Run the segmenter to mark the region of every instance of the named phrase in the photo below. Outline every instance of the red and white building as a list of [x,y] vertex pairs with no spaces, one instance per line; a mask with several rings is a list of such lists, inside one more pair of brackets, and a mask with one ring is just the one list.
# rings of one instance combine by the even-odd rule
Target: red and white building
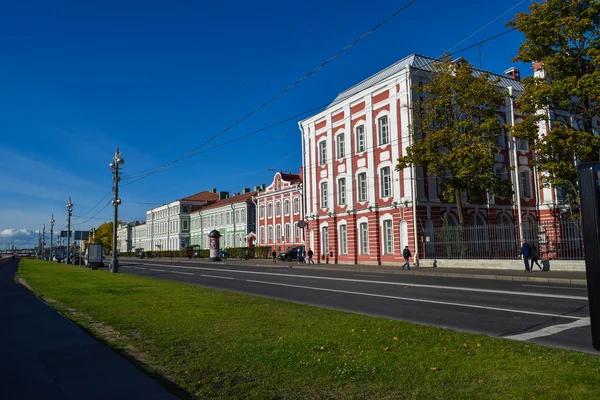
[[[458,221],[456,208],[453,203],[445,203],[439,198],[438,183],[434,177],[425,175],[421,167],[396,171],[397,160],[411,144],[411,104],[417,93],[413,87],[429,79],[435,59],[413,54],[344,91],[323,111],[298,123],[302,134],[306,233],[306,245],[314,250],[315,258],[333,263],[398,265],[403,262],[402,249],[408,245],[414,259],[426,259],[428,250],[434,249],[434,229],[440,228],[444,215],[449,224],[457,225]],[[469,205],[464,197],[464,218],[466,225],[484,228],[489,224],[515,226],[517,231],[506,235],[528,237],[523,227],[551,217],[556,201],[556,190],[542,187],[532,164],[528,145],[501,132],[498,142],[496,173],[514,183],[514,198],[489,197],[486,204]],[[520,96],[524,89],[518,70],[511,68],[502,75],[490,73],[512,97],[507,97],[497,116],[502,122],[513,125],[523,118],[512,99]],[[488,247],[493,240],[485,229],[481,229],[481,239],[475,251],[489,255]],[[508,241],[505,249],[495,248],[516,257],[515,245]],[[475,68],[474,74],[483,73]]]
[[257,219],[257,246],[266,247],[271,247],[279,253],[291,247],[304,245],[303,215],[302,192],[302,182],[301,175],[278,172],[274,175],[272,183],[266,187],[264,191],[258,192],[253,199],[256,205]]

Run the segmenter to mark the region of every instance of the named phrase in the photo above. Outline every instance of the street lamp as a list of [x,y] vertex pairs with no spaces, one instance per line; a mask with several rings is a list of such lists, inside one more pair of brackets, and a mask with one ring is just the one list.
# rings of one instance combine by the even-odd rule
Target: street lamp
[[45,223],[43,224],[42,237],[42,243],[41,241],[42,247],[42,258],[45,259],[45,252],[44,254],[45,248]]
[[113,187],[114,197],[112,201],[114,208],[113,235],[113,246],[111,263],[109,268],[110,272],[115,273],[119,273],[119,265],[117,257],[117,229],[118,211],[118,207],[121,203],[121,200],[118,196],[118,182],[120,181],[119,172],[119,166],[124,164],[124,160],[117,146],[115,154],[112,161],[109,166],[113,171]]
[[73,206],[72,202],[70,197],[67,205],[66,206],[68,213],[67,235],[67,247],[66,264],[70,264],[70,238],[71,234],[70,227],[70,222],[72,214]]
[[53,247],[53,229],[55,221],[52,214],[52,216],[50,222],[50,227],[51,225],[50,232],[50,250],[49,261],[52,261]]

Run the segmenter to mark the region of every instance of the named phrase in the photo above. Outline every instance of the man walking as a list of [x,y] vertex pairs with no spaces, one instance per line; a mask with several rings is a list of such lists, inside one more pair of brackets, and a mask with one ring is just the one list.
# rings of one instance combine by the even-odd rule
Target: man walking
[[531,252],[530,246],[526,240],[522,240],[522,245],[520,250],[520,254],[523,258],[523,260],[526,272],[531,272],[531,270],[529,264],[529,259]]
[[272,262],[275,263],[276,263],[276,258],[277,254],[275,250],[273,250],[271,254],[272,256]]
[[313,252],[311,248],[310,247],[307,253],[308,259],[308,264],[314,264],[313,257]]
[[410,251],[408,246],[405,246],[404,250],[403,251],[403,256],[405,260],[405,264],[403,265],[403,269],[407,268],[409,270],[411,269],[409,259],[412,255]]

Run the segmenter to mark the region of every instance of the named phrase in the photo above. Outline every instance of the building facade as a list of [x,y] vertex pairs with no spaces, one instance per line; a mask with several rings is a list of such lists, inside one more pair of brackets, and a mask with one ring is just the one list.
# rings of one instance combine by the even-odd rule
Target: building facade
[[[455,205],[440,198],[440,183],[434,176],[426,176],[421,166],[396,171],[397,160],[412,143],[412,103],[418,94],[413,87],[429,80],[435,59],[414,54],[403,59],[343,92],[323,111],[300,122],[303,151],[303,175],[306,227],[306,244],[313,249],[321,262],[399,265],[403,262],[402,249],[408,245],[415,261],[435,255],[437,237],[433,232],[445,225],[458,226],[458,217]],[[479,227],[475,255],[489,253],[490,238],[486,228],[488,224],[517,226],[518,232],[511,232],[505,251],[515,256],[515,241],[528,235],[523,231],[529,222],[534,226],[543,215],[549,215],[556,198],[556,190],[541,187],[539,176],[532,166],[532,156],[527,143],[516,140],[505,132],[499,132],[497,163],[494,169],[497,175],[513,183],[514,198],[488,197],[486,204],[468,204],[465,196],[464,219],[469,226]],[[524,89],[518,69],[508,69],[504,75],[490,74],[508,94],[496,117],[503,123],[514,125],[524,118],[514,104]],[[450,249],[446,253],[451,259],[454,250]],[[474,69],[476,75],[485,71]]]
[[264,191],[257,193],[254,199],[258,212],[257,221],[258,225],[257,234],[257,246],[273,247],[279,253],[290,247],[304,245],[304,220],[301,175],[278,172],[274,176],[272,183],[266,187]]
[[190,213],[190,244],[199,246],[203,249],[209,249],[209,233],[215,229],[221,233],[220,248],[234,247],[246,247],[256,244],[256,208],[252,199],[258,191],[251,191],[247,188],[243,188],[242,193],[229,197],[229,192],[220,192],[220,200]]

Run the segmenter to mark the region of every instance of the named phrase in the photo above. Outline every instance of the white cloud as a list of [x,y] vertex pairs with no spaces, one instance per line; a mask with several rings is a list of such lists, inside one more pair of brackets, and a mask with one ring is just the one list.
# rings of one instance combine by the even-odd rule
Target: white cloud
[[37,246],[38,236],[38,232],[33,230],[25,229],[18,229],[11,228],[0,231],[0,248],[10,248],[13,246],[17,248],[32,247]]

